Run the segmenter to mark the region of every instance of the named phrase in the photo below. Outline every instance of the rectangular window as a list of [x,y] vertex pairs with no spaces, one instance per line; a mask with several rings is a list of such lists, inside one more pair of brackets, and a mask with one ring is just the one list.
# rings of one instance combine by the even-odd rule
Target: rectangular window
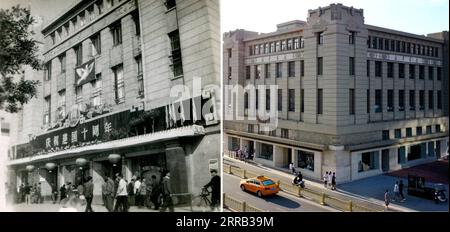
[[394,101],[394,91],[392,90],[387,90],[387,110],[388,112],[392,112],[393,111]]
[[390,45],[390,51],[394,52],[395,50],[395,40],[391,40]]
[[265,43],[264,48],[265,54],[269,54],[270,51],[269,50],[270,48],[268,43]]
[[101,45],[100,32],[92,37],[91,38],[91,52],[92,56],[100,55],[101,53]]
[[51,120],[50,116],[51,114],[50,115],[51,109],[51,98],[52,97],[48,96],[44,98],[45,102],[44,109],[44,120],[43,118],[44,122],[43,121],[44,125],[48,125],[49,124]]
[[257,157],[263,159],[269,160],[273,160],[273,145],[269,145],[267,144],[261,143],[261,150],[259,154],[257,152]]
[[398,72],[399,72],[398,75],[399,78],[404,78],[405,76],[405,64],[401,63],[398,64],[399,69]]
[[254,55],[259,55],[259,45],[254,45]]
[[92,101],[92,105],[95,107],[99,107],[102,103],[101,95],[102,91],[102,81],[101,74],[97,74],[96,77],[96,78],[92,83],[93,94]]
[[323,113],[323,89],[318,89],[317,92],[317,114],[320,115]]
[[409,78],[411,79],[415,79],[415,65],[411,64],[409,64]]
[[323,36],[323,32],[319,32],[321,33],[317,33],[317,43],[318,45],[322,45],[324,43]]
[[119,65],[113,68],[114,78],[114,84],[115,96],[115,100],[117,104],[122,103],[125,101],[125,92],[124,83],[123,70],[123,66],[121,65]]
[[433,109],[434,107],[434,91],[430,90],[429,89],[428,96],[428,103],[429,109]]
[[278,103],[277,101],[278,107],[278,111],[282,111],[282,89],[278,89],[278,94],[277,92],[278,96]]
[[389,51],[389,48],[390,40],[388,39],[383,40],[385,41],[384,44],[384,50]]
[[425,106],[425,95],[424,90],[420,90],[419,93],[419,110],[424,110]]
[[435,133],[440,133],[441,131],[441,127],[438,123],[436,126],[435,124]]
[[382,77],[382,62],[380,61],[375,61],[375,77]]
[[276,41],[276,45],[275,49],[276,51],[274,52],[279,52],[280,50],[280,45],[281,45],[280,41]]
[[113,40],[113,46],[116,46],[121,44],[122,42],[122,36],[121,23],[119,19],[119,22],[117,22],[111,26],[110,25],[110,29],[112,34]]
[[64,52],[63,54],[59,56],[60,66],[61,73],[65,73],[66,69],[66,55]]
[[250,66],[246,66],[246,79],[250,79],[251,75],[251,73],[250,68],[251,70]]
[[294,38],[294,49],[299,49],[300,48],[299,39],[300,38]]
[[422,135],[422,127],[420,126],[418,127],[416,127],[416,136]]
[[139,12],[137,11],[135,11],[132,15],[133,20],[134,24],[135,34],[136,36],[140,36],[140,27]]
[[281,78],[282,76],[282,63],[276,63],[276,76],[277,78]]
[[76,99],[75,101],[77,105],[78,105],[82,104],[83,98],[83,85],[79,85],[81,86],[76,86],[75,89],[75,93]]
[[271,42],[270,45],[270,52],[272,53],[276,52],[275,47],[275,42]]
[[164,3],[166,7],[166,10],[169,10],[175,7],[176,7],[176,0],[165,0],[165,3]]
[[81,28],[82,27],[84,26],[86,21],[85,18],[85,13],[83,12],[79,14],[80,24]]
[[323,57],[318,57],[317,60],[317,75],[323,75]]
[[428,74],[429,80],[433,80],[434,78],[434,67],[433,66],[429,66],[428,69]]
[[82,53],[82,45],[80,42],[80,44],[74,47],[75,54],[76,58],[76,66],[77,66],[81,65],[83,61],[82,56],[83,58]]
[[370,152],[366,152],[361,154],[361,159],[358,164],[358,172],[363,172],[378,169],[379,167],[379,151],[374,151]]
[[366,63],[366,71],[367,73],[366,72],[367,77],[370,77],[370,60],[367,60]]
[[349,113],[350,115],[354,115],[355,113],[355,90],[353,89],[349,89]]
[[265,71],[264,69],[265,74],[265,78],[270,78],[270,64],[265,64]]
[[301,102],[301,111],[303,114],[305,109],[304,100],[304,95],[305,97],[304,92],[305,94],[304,89],[301,89],[301,100],[300,98]]
[[270,110],[270,89],[266,89],[266,110]]
[[412,137],[412,128],[406,128],[406,137]]
[[314,153],[300,150],[297,150],[297,164],[298,168],[302,169],[306,169],[312,171],[314,171]]
[[371,36],[368,36],[367,43],[367,47],[370,48],[371,48]]
[[144,96],[144,86],[143,75],[142,62],[142,58],[143,57],[139,56],[135,58],[135,60],[137,65],[137,69],[138,77],[137,75],[138,85],[138,96]]
[[425,66],[423,65],[419,65],[419,79],[424,79],[425,73]]
[[433,126],[429,125],[427,126],[426,127],[426,133],[428,134],[432,134],[432,127]]
[[304,44],[305,41],[303,37],[300,37],[300,48],[304,48],[305,42]]
[[373,49],[377,49],[378,47],[378,38],[377,37],[373,37],[372,40],[372,47]]
[[96,3],[98,10],[98,14],[101,15],[103,11],[103,0],[98,0]]
[[382,90],[380,89],[376,89],[375,92],[375,112],[378,113],[378,112],[382,112]]
[[396,52],[400,52],[401,48],[401,42],[400,41],[396,41]]
[[378,38],[378,48],[379,50],[383,50],[383,38]]
[[370,112],[370,89],[367,89],[366,92],[366,106],[367,114],[371,113]]
[[437,109],[442,109],[442,101],[441,90],[438,90],[437,93]]
[[292,39],[288,39],[287,42],[287,50],[292,50]]
[[412,53],[415,54],[416,54],[416,44],[412,44]]
[[259,109],[259,91],[257,88],[255,91],[255,95],[256,99],[255,98],[256,109]]
[[260,65],[255,65],[254,68],[255,75],[255,79],[259,79],[261,76],[261,70]]
[[416,110],[415,109],[415,90],[410,90],[409,93],[409,109],[412,111]]
[[353,57],[349,57],[349,74],[350,76],[354,76],[355,74],[355,58]]
[[395,134],[395,138],[401,138],[402,137],[401,133],[401,129],[395,129],[394,134]]
[[406,49],[407,47],[406,52],[410,54],[411,52],[411,44],[409,43],[407,43]]
[[405,92],[404,90],[400,90],[398,91],[399,107],[399,111],[404,111],[405,105],[405,100],[404,102],[405,96]]
[[293,61],[289,62],[288,63],[288,77],[295,77],[295,62]]
[[356,33],[352,31],[349,33],[349,44],[355,44],[355,35]]
[[64,90],[62,90],[58,92],[58,112],[57,117],[60,119],[65,116],[66,112],[66,91]]
[[290,112],[294,112],[295,110],[295,89],[289,89],[288,92],[288,100],[289,98],[288,107],[289,105],[288,109]]
[[304,64],[304,60],[300,60],[300,76],[303,77],[304,77],[305,70],[303,69],[305,68]]
[[401,43],[401,52],[404,53],[406,52],[406,44],[403,40]]
[[394,63],[390,62],[387,62],[387,76],[388,78],[392,78],[394,74]]
[[437,80],[441,80],[442,72],[442,68],[441,67],[437,67]]
[[180,42],[179,32],[178,30],[174,30],[168,34],[171,46],[171,62],[172,62],[170,66],[171,66],[173,73],[174,77],[182,76],[183,74],[182,58]]
[[405,163],[406,161],[406,150],[404,146],[400,147],[399,147],[397,151],[397,163],[400,164]]
[[248,109],[249,105],[249,96],[247,92],[245,92],[244,95],[244,108],[247,109]]
[[253,54],[253,47],[251,46],[249,46],[249,56],[252,56]]
[[289,137],[289,130],[287,129],[281,128],[281,137],[284,138],[288,139]]
[[382,133],[382,140],[389,140],[390,139],[389,130],[383,130]]
[[285,51],[286,49],[286,40],[282,40],[281,43],[281,51]]

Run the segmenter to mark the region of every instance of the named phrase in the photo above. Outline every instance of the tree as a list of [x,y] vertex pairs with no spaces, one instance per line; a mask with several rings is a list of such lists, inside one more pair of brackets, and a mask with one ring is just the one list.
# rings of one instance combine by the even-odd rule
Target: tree
[[[9,10],[0,9],[0,74],[1,78],[0,85],[0,108],[12,113],[16,113],[21,109],[22,105],[26,103],[31,99],[36,96],[36,88],[40,81],[24,80],[24,74],[23,67],[27,65],[36,70],[40,70],[42,65],[37,56],[38,46],[37,41],[33,39],[34,32],[30,29],[35,20],[30,14],[30,11],[17,5]],[[16,81],[14,77],[20,74],[20,80]]]

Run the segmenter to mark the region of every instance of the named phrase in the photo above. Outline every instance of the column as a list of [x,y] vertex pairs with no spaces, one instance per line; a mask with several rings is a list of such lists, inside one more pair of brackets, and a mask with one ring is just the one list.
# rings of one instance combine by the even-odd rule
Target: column
[[93,204],[101,204],[103,203],[102,198],[102,192],[101,187],[104,181],[102,176],[103,174],[102,165],[100,162],[96,162],[92,161],[92,167],[91,165],[92,171],[92,175],[94,187],[93,200]]
[[173,194],[174,193],[184,193],[188,192],[188,187],[187,189],[188,183],[187,170],[185,156],[185,152],[183,148],[178,141],[173,141],[166,144],[166,150],[165,148],[167,168],[170,172],[170,177],[171,181],[170,181]]

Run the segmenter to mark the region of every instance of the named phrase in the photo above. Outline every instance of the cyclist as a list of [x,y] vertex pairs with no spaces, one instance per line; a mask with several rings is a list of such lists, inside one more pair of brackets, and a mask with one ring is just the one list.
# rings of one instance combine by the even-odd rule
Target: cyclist
[[213,169],[211,172],[212,177],[209,183],[204,186],[204,188],[206,188],[211,187],[212,191],[211,192],[211,207],[218,207],[220,203],[220,192],[221,194],[220,187],[220,176],[217,175],[217,170]]

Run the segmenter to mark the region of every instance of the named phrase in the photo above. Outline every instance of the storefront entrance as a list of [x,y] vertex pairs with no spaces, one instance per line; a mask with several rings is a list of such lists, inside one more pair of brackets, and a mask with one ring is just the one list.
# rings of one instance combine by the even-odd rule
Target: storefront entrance
[[130,158],[131,162],[131,171],[133,176],[138,177],[145,178],[146,182],[150,180],[153,175],[155,176],[158,181],[161,179],[161,175],[163,170],[167,169],[165,155],[165,153],[159,153],[157,154],[153,154],[136,157]]

